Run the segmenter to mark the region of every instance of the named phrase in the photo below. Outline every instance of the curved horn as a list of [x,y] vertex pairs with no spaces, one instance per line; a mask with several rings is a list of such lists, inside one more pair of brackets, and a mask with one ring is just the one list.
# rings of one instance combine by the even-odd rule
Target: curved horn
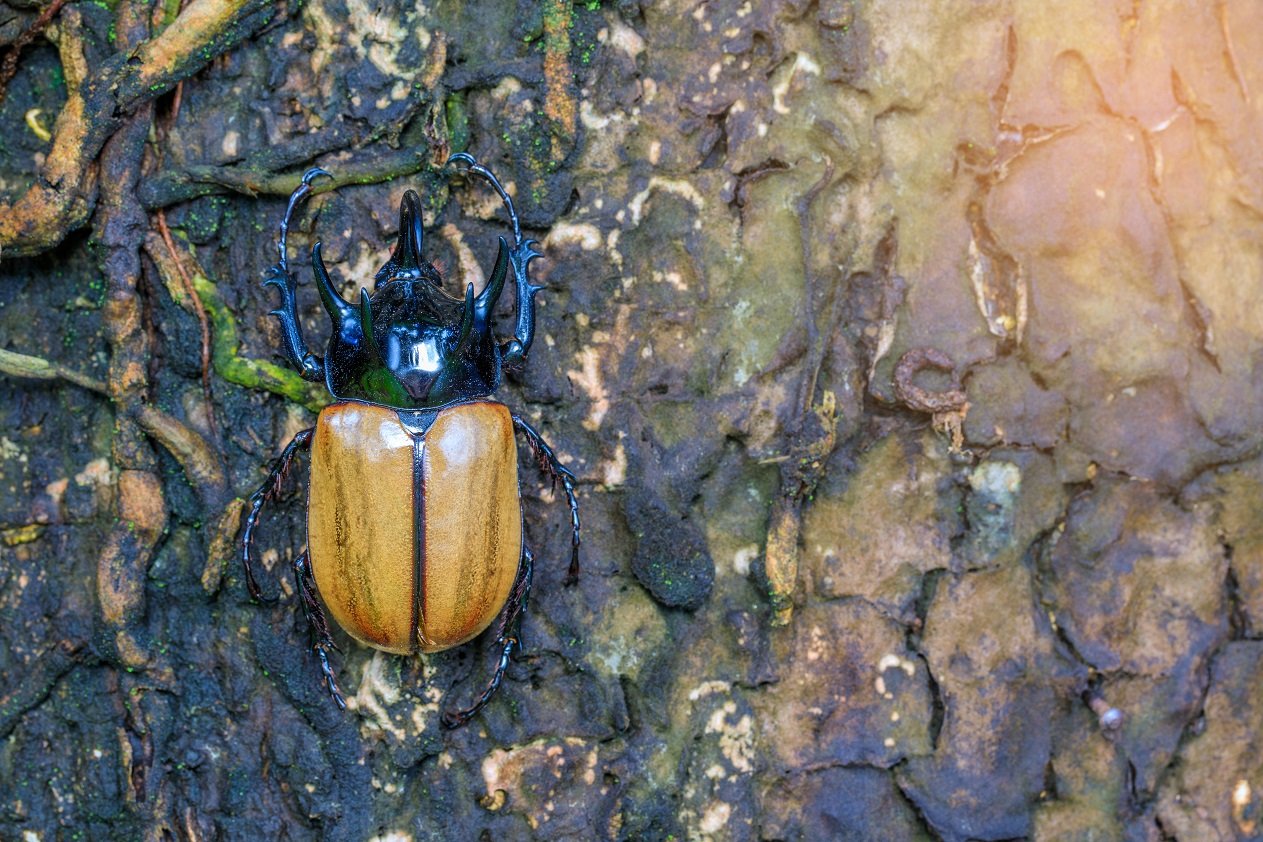
[[507,277],[508,255],[508,247],[505,239],[502,235],[499,239],[499,250],[496,262],[491,275],[477,300],[478,315],[484,322],[488,320],[503,289]]
[[414,190],[407,190],[401,201],[399,231],[398,240],[392,254],[391,260],[400,268],[409,269],[419,269],[421,265],[424,234],[419,195]]
[[354,310],[350,304],[344,300],[333,285],[322,259],[322,242],[316,242],[312,249],[312,261],[317,281],[317,287],[323,304],[336,328],[340,329],[343,324],[349,320],[355,318]]
[[474,285],[469,283],[466,290],[462,321],[458,335],[449,356],[457,356],[464,352],[472,334],[472,330],[475,318],[475,308]]
[[359,319],[360,327],[368,347],[379,360],[382,358],[373,330],[373,324],[370,297],[366,288],[361,287],[360,294]]

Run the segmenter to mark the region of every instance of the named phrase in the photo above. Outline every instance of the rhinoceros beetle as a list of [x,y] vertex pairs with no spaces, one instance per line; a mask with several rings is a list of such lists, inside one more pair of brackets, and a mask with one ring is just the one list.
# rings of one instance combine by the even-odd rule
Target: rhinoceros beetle
[[[513,228],[513,246],[500,236],[496,263],[481,293],[469,283],[460,295],[449,292],[439,271],[423,257],[424,229],[419,197],[409,189],[401,201],[398,242],[376,276],[372,294],[362,287],[356,303],[344,300],[331,280],[318,241],[311,252],[317,290],[333,326],[324,358],[309,351],[296,315],[296,276],[288,270],[286,239],[294,211],[324,169],[309,169],[290,199],[279,229],[279,261],[265,273],[264,285],[279,288],[283,304],[271,313],[279,319],[287,359],[309,380],[323,380],[335,401],[321,410],[314,427],[299,432],[285,448],[252,498],[242,537],[242,560],[249,594],[263,601],[252,558],[253,537],[263,505],[278,494],[282,479],[300,449],[312,450],[307,510],[307,547],[292,564],[297,590],[327,690],[340,709],[346,707],[328,656],[336,648],[324,609],[356,641],[396,654],[433,653],[473,640],[499,616],[495,639],[500,654],[492,677],[471,708],[445,712],[442,723],[451,728],[465,723],[492,698],[521,640],[521,625],[532,583],[533,555],[524,542],[514,432],[522,433],[544,473],[564,487],[571,515],[572,545],[568,582],[577,577],[580,525],[574,477],[530,424],[492,398],[506,367],[524,362],[534,337],[534,297],[541,288],[530,281],[529,263],[541,254],[522,235],[512,200],[495,175],[464,152],[449,158],[487,181],[500,195]],[[493,312],[511,271],[516,289],[516,326],[511,340],[499,341],[493,328]]]

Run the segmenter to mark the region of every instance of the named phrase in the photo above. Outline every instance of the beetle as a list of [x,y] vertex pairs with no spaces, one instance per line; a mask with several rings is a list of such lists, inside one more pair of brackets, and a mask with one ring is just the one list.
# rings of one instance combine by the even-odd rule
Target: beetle
[[[309,169],[293,193],[279,227],[279,262],[264,273],[264,285],[280,289],[282,305],[269,313],[279,320],[286,357],[307,380],[324,381],[334,401],[320,411],[315,426],[300,432],[287,445],[252,498],[242,535],[242,562],[248,591],[256,601],[265,601],[254,573],[253,538],[264,504],[278,496],[282,480],[300,449],[312,450],[307,509],[307,547],[292,564],[297,590],[326,689],[341,710],[346,706],[328,656],[336,648],[325,611],[356,641],[395,654],[433,653],[469,642],[499,617],[494,637],[500,653],[493,675],[471,708],[443,713],[447,728],[465,724],[493,697],[521,640],[521,623],[531,589],[534,557],[524,541],[515,433],[523,435],[542,471],[566,491],[572,535],[568,584],[578,577],[580,524],[574,477],[532,425],[492,398],[506,368],[524,363],[534,337],[536,285],[529,279],[536,241],[523,239],[513,201],[494,174],[467,153],[457,153],[446,164],[462,164],[497,190],[513,227],[513,246],[501,235],[495,266],[479,294],[470,282],[459,296],[446,290],[441,272],[423,257],[424,229],[418,194],[408,189],[401,200],[399,232],[392,254],[376,274],[373,293],[362,287],[357,303],[343,300],[326,271],[319,241],[310,250],[316,286],[333,328],[324,357],[309,352],[296,313],[297,276],[288,269],[287,234],[295,210],[325,169]],[[516,289],[516,322],[512,339],[499,341],[493,329],[493,311],[511,271]]]

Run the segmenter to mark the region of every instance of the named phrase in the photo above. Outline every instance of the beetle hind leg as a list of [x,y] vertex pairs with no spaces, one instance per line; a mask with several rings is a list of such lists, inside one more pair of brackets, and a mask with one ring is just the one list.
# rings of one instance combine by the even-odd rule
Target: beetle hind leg
[[294,562],[294,573],[304,615],[309,627],[313,642],[311,648],[319,660],[322,674],[327,690],[340,709],[344,710],[346,706],[328,657],[330,651],[339,651],[331,635],[327,619],[317,597],[308,551],[304,550]]
[[496,641],[501,650],[494,674],[474,704],[468,709],[446,711],[442,717],[442,724],[449,729],[464,725],[488,703],[498,689],[515,650],[520,653],[522,648],[521,625],[532,585],[534,556],[524,543],[521,563],[516,581],[497,628]]
[[565,582],[566,586],[577,582],[579,573],[579,550],[581,542],[579,510],[575,490],[576,479],[572,472],[562,464],[553,450],[538,432],[520,416],[513,414],[512,419],[516,429],[524,435],[542,472],[550,478],[555,485],[560,480],[566,495],[571,517],[572,537],[571,557]]
[[278,495],[281,484],[298,450],[308,448],[314,433],[314,428],[309,428],[300,432],[290,441],[274,464],[264,482],[250,498],[251,509],[247,516],[242,534],[242,562],[248,590],[252,598],[259,602],[274,602],[276,599],[265,599],[254,574],[252,553],[253,547],[253,535],[264,504]]

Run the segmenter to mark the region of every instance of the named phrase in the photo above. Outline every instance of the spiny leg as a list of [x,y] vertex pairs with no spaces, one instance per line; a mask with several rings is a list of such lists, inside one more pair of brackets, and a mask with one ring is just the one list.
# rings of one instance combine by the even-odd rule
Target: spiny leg
[[523,362],[531,346],[535,329],[535,294],[544,287],[530,283],[529,264],[533,259],[542,255],[533,248],[538,243],[533,240],[523,240],[518,216],[510,196],[494,174],[468,153],[453,154],[446,163],[450,164],[459,162],[467,165],[470,171],[487,180],[500,196],[510,217],[514,235],[514,244],[508,253],[508,261],[513,268],[517,298],[517,316],[514,338],[500,345],[502,361],[505,365],[514,366]]
[[531,589],[534,556],[524,543],[521,563],[513,589],[502,613],[496,635],[496,643],[501,649],[495,672],[486,687],[472,706],[465,710],[449,710],[442,715],[442,724],[448,728],[463,726],[488,703],[500,686],[505,672],[515,649],[520,653],[522,648],[521,633],[521,624]]
[[515,413],[512,417],[516,429],[524,435],[542,472],[549,476],[555,485],[557,480],[561,481],[566,494],[570,510],[572,525],[572,548],[571,559],[565,583],[569,586],[577,581],[579,572],[580,524],[578,505],[574,489],[576,478],[560,461],[550,446],[532,426]]
[[314,434],[314,428],[309,428],[300,432],[290,441],[274,464],[264,482],[250,498],[251,508],[246,520],[242,536],[242,561],[248,589],[250,594],[256,601],[265,602],[276,601],[264,599],[254,574],[252,553],[253,545],[253,534],[258,522],[264,503],[275,498],[279,493],[281,484],[298,450],[308,447]]
[[334,673],[328,659],[329,651],[339,651],[330,633],[328,621],[318,600],[308,550],[304,551],[294,562],[294,575],[304,614],[308,624],[312,639],[311,649],[318,656],[326,688],[340,709],[344,710],[346,706],[344,699],[337,685]]
[[277,317],[283,334],[285,356],[305,379],[316,381],[324,378],[323,360],[309,351],[303,337],[296,310],[296,279],[289,270],[287,256],[287,236],[292,216],[300,200],[311,191],[311,181],[320,176],[331,176],[328,172],[318,167],[310,169],[303,175],[300,185],[292,194],[279,227],[279,262],[265,271],[263,286],[275,286],[281,291],[282,303],[279,308],[272,310],[269,314]]

